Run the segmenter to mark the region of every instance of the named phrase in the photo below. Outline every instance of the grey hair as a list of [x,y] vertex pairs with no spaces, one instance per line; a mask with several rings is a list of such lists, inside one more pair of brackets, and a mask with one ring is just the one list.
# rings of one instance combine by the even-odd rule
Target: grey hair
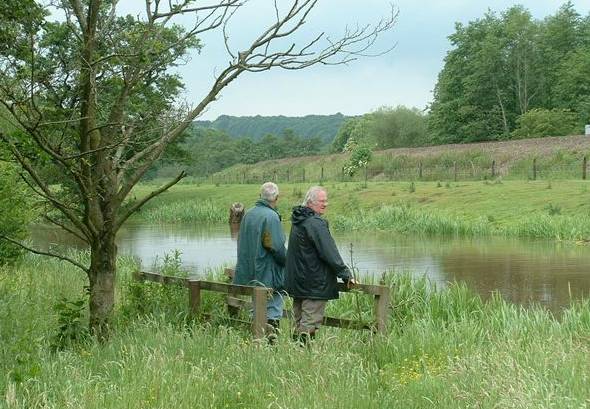
[[312,186],[307,192],[303,201],[302,206],[306,206],[311,203],[317,203],[318,199],[318,193],[323,192],[327,193],[325,188],[324,188],[320,186]]
[[276,200],[279,194],[279,189],[277,185],[275,183],[271,182],[265,182],[261,187],[260,197],[270,202],[272,202]]

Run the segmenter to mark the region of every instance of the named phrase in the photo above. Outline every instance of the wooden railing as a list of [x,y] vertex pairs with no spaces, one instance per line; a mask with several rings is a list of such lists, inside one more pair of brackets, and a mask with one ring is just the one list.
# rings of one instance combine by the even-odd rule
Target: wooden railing
[[[201,315],[201,291],[204,290],[227,294],[227,306],[235,312],[241,308],[253,308],[254,314],[251,325],[252,331],[255,338],[260,338],[264,336],[266,329],[266,306],[268,296],[272,294],[272,289],[261,287],[238,285],[220,282],[161,275],[157,273],[145,272],[137,272],[135,276],[137,280],[157,282],[164,284],[179,284],[188,288],[189,292],[189,309],[192,315]],[[331,317],[324,317],[324,325],[335,327],[355,329],[369,329],[381,334],[387,331],[390,301],[390,290],[387,286],[363,284],[355,284],[354,290],[374,297],[374,313],[375,319],[373,323],[368,324],[353,320]],[[338,283],[339,292],[346,292],[350,291],[344,283]],[[252,302],[239,298],[238,296],[251,296]],[[225,273],[231,276],[232,270],[227,269]],[[283,312],[288,317],[288,311]]]

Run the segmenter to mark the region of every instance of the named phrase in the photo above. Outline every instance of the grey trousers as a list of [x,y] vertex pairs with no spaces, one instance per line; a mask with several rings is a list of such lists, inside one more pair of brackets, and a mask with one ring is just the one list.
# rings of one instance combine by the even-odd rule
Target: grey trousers
[[313,333],[322,325],[327,300],[319,300],[295,298],[293,301],[293,309],[295,321],[295,331],[298,333]]

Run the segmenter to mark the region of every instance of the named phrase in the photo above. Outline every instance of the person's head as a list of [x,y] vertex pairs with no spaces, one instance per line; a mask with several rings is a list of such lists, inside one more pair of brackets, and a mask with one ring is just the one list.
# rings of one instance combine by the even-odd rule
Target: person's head
[[278,199],[279,193],[279,189],[277,185],[272,182],[265,182],[261,187],[260,197],[268,202],[273,208],[276,207],[276,203]]
[[311,208],[315,212],[321,215],[324,214],[328,204],[327,192],[324,187],[318,186],[312,186],[307,192],[304,199],[302,205]]

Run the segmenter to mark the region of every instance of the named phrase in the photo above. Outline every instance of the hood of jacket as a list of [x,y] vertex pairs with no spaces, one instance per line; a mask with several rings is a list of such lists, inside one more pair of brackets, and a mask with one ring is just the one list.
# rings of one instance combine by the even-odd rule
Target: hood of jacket
[[296,225],[300,224],[304,221],[313,216],[317,215],[311,208],[304,206],[297,206],[293,208],[293,210],[291,218],[292,223]]

